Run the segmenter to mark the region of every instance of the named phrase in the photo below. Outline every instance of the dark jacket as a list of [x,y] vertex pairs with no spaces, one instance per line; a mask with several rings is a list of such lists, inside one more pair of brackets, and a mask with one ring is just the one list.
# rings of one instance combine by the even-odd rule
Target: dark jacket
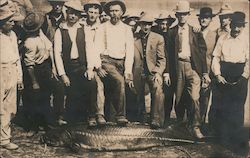
[[[206,57],[207,47],[204,39],[202,34],[193,32],[193,28],[189,25],[189,40],[191,52],[191,63],[192,67],[201,77],[203,73],[208,73],[207,66]],[[166,55],[168,59],[167,61],[167,65],[165,71],[166,72],[171,74],[175,76],[178,69],[178,50],[179,50],[178,46],[179,46],[178,42],[179,38],[178,33],[178,25],[174,27],[170,29],[169,29],[166,40],[167,50],[167,54]]]

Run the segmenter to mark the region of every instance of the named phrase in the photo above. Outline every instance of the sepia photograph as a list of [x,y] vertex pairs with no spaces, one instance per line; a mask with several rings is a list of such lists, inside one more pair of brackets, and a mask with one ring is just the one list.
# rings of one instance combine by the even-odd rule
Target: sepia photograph
[[163,158],[250,158],[250,124],[249,37],[249,0],[243,0],[0,0],[0,124],[0,158],[138,158],[142,157]]

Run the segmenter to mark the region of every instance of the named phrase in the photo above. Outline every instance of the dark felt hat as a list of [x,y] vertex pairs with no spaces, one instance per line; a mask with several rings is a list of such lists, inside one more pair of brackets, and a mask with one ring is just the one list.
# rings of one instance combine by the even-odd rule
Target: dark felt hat
[[197,15],[197,16],[202,17],[211,17],[211,18],[217,15],[212,13],[212,8],[208,7],[204,7],[200,9],[200,13],[198,14]]
[[232,17],[232,21],[231,22],[235,24],[243,24],[247,23],[245,20],[246,15],[245,14],[245,13],[237,11],[238,12],[234,12],[231,17]]
[[108,1],[107,3],[105,3],[104,7],[104,11],[105,11],[107,15],[111,15],[109,13],[109,9],[111,5],[120,5],[123,11],[123,14],[125,14],[126,10],[126,6],[124,1],[122,0],[112,0]]
[[23,22],[23,29],[27,32],[34,32],[40,29],[44,21],[44,16],[42,14],[38,13],[29,13],[25,18]]

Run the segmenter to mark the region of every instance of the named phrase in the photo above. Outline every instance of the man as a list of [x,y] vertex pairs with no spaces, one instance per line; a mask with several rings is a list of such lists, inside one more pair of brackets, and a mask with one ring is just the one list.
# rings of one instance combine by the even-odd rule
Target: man
[[[82,9],[81,6],[81,2],[76,0],[72,1],[65,2],[67,16],[67,20],[62,27],[56,30],[54,42],[54,47],[55,61],[58,73],[67,89],[66,112],[67,113],[74,117],[78,112],[84,108],[88,111],[88,122],[89,126],[96,126],[96,121],[95,117],[96,111],[97,87],[93,71],[95,64],[92,52],[94,52],[93,40],[85,32],[84,26],[80,26],[79,20],[81,16]],[[83,103],[87,104],[87,108],[82,106]],[[83,115],[81,113],[81,118]],[[76,109],[80,107],[80,109]]]
[[153,27],[152,26],[152,31],[153,31],[164,36],[168,30],[169,28],[175,20],[175,18],[174,18],[169,14],[164,13],[160,13],[159,15],[160,16],[156,18],[155,22],[157,25]]
[[[212,53],[214,49],[216,42],[216,32],[211,30],[210,27],[210,23],[212,22],[212,18],[216,15],[212,13],[212,9],[209,7],[204,7],[200,9],[200,14],[197,14],[198,18],[201,28],[201,32],[206,43],[207,48],[206,57],[208,74],[211,75],[211,69],[212,57]],[[203,82],[200,94],[200,109],[202,125],[206,124],[205,123],[206,115],[207,112],[210,95],[211,90],[211,86],[207,83]]]
[[12,115],[16,113],[17,85],[19,90],[23,89],[22,76],[22,72],[17,43],[17,38],[15,34],[12,30],[14,24],[13,17],[14,13],[10,10],[11,9],[7,6],[0,8],[0,39],[1,47],[0,51],[1,59],[1,73],[0,77],[1,81],[1,93],[0,97],[1,101],[0,112],[0,148],[5,148],[11,150],[18,149],[18,146],[10,141],[11,135],[11,131],[10,126]]
[[96,45],[98,53],[102,55],[102,64],[99,63],[100,67],[98,68],[98,72],[99,76],[103,78],[105,89],[113,96],[108,96],[109,94],[105,93],[105,96],[110,98],[116,112],[116,120],[119,125],[124,125],[128,123],[128,120],[126,119],[125,100],[125,81],[131,89],[133,86],[133,82],[132,71],[134,55],[133,34],[131,28],[122,22],[121,19],[122,15],[125,13],[126,9],[125,2],[117,0],[113,0],[106,3],[104,7],[104,11],[112,18],[110,20],[103,24],[101,26],[97,31],[96,36]]
[[221,35],[228,34],[230,31],[231,15],[233,14],[232,7],[228,4],[223,4],[218,14],[219,16],[220,24],[220,28],[218,28],[217,33],[217,40]]
[[215,119],[214,124],[215,130],[217,135],[223,143],[229,146],[234,152],[245,155],[245,157],[249,150],[248,139],[248,130],[243,128],[244,118],[244,106],[246,99],[247,95],[249,72],[249,38],[244,31],[245,25],[245,13],[241,12],[234,12],[232,16],[232,20],[230,26],[231,32],[227,34],[220,36],[213,52],[212,70],[217,80],[213,93],[212,106],[216,111]]
[[[87,15],[87,18],[85,23],[84,23],[86,31],[87,32],[89,33],[94,43],[96,32],[100,25],[101,24],[99,18],[101,11],[102,13],[102,8],[100,2],[96,0],[90,0],[89,2],[84,5],[84,9]],[[105,98],[104,93],[104,87],[102,82],[99,76],[95,73],[95,78],[97,82],[97,107],[98,107],[96,115],[96,120],[99,125],[103,125],[107,122],[106,121],[104,117],[104,102]],[[91,53],[96,53],[94,52],[93,52]]]
[[[175,90],[174,84],[175,80],[172,72],[171,70],[170,76],[172,83],[168,82],[169,80],[166,78],[164,86],[165,100],[164,99],[165,117],[165,123],[163,124],[167,125],[169,123],[170,119],[170,114],[172,110],[173,102],[173,98]],[[166,14],[165,12],[159,14],[159,18],[158,16],[155,21],[157,24],[156,26],[152,27],[152,31],[162,35],[164,38],[165,45],[165,49],[166,49],[167,35],[168,30],[175,20],[170,14]],[[168,58],[167,55],[166,58]],[[170,60],[169,62],[171,62]]]
[[210,81],[207,70],[206,59],[206,45],[203,37],[201,33],[194,33],[192,28],[187,23],[188,18],[191,10],[189,2],[185,1],[178,1],[175,11],[176,12],[176,16],[179,22],[176,26],[170,29],[169,30],[167,38],[167,51],[169,59],[168,61],[172,61],[171,65],[173,66],[171,69],[170,65],[166,70],[167,73],[164,74],[165,79],[168,83],[169,78],[169,72],[173,67],[175,72],[177,81],[176,96],[176,102],[175,109],[177,117],[177,120],[182,121],[184,115],[179,111],[183,111],[183,107],[180,103],[184,91],[188,91],[188,98],[187,103],[190,99],[190,103],[188,106],[188,126],[191,133],[197,138],[201,138],[204,136],[200,131],[200,127],[199,94],[200,89],[201,77],[204,77],[205,81],[208,82]]
[[[45,19],[43,24],[41,27],[42,30],[47,37],[52,43],[53,44],[54,42],[54,38],[55,32],[61,25],[61,24],[65,22],[65,18],[62,10],[65,2],[67,1],[65,0],[48,0],[48,1],[52,7],[51,11],[45,14]],[[52,63],[52,82],[51,86],[53,94],[53,109],[55,116],[56,122],[58,125],[62,125],[67,123],[64,119],[64,100],[64,87],[61,81],[59,81],[57,72],[55,64],[53,50],[51,55],[50,53],[50,55]]]
[[142,103],[142,106],[145,106],[144,91],[145,83],[148,83],[151,95],[151,120],[150,125],[152,129],[157,129],[163,125],[164,117],[164,103],[163,86],[163,82],[162,75],[166,65],[165,53],[165,49],[164,38],[160,35],[150,31],[153,23],[153,18],[149,15],[145,14],[139,22],[139,26],[141,27],[141,37],[135,40],[135,51],[134,74],[134,79],[138,79],[140,80],[136,83],[140,83],[137,88],[137,93],[141,99],[138,100]]
[[44,23],[42,27],[42,29],[45,35],[53,42],[54,40],[54,36],[56,29],[58,29],[61,23],[65,22],[65,18],[63,12],[63,7],[66,0],[48,0],[49,4],[51,5],[52,9],[51,11],[45,14],[45,19]]

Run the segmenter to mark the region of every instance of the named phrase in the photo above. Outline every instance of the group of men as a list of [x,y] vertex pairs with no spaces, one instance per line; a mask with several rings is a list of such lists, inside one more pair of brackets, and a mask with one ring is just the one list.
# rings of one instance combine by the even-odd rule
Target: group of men
[[[246,99],[249,74],[248,62],[249,58],[249,48],[247,40],[243,33],[245,25],[245,12],[233,12],[231,7],[227,4],[223,5],[218,15],[222,26],[216,30],[211,30],[210,25],[212,18],[216,16],[210,7],[203,7],[197,15],[200,25],[199,29],[188,25],[188,19],[192,10],[188,1],[179,1],[174,9],[175,17],[162,14],[156,19],[147,12],[143,12],[139,15],[131,15],[123,19],[126,12],[126,6],[123,0],[110,0],[103,6],[98,0],[91,0],[83,6],[79,0],[48,0],[53,9],[44,15],[33,12],[28,12],[24,20],[17,19],[17,13],[11,10],[11,0],[4,0],[0,8],[1,68],[1,146],[10,149],[16,149],[17,145],[10,142],[10,129],[9,125],[11,114],[16,112],[16,88],[23,89],[22,100],[26,115],[33,124],[39,126],[50,123],[52,119],[60,125],[75,121],[76,115],[86,119],[90,127],[106,124],[106,118],[113,113],[115,122],[122,127],[128,123],[126,115],[126,103],[135,105],[138,112],[138,121],[144,121],[146,112],[145,105],[145,91],[149,91],[151,95],[150,119],[148,123],[152,129],[157,129],[169,124],[173,103],[178,123],[183,121],[185,112],[187,112],[187,128],[195,138],[200,139],[204,137],[201,130],[205,123],[211,92],[213,92],[212,103],[209,112],[209,125],[216,135],[238,144],[245,145],[245,133],[242,129],[244,118],[244,104]],[[133,104],[127,97],[128,93],[132,93],[136,96]],[[102,20],[98,17],[104,13],[110,18]],[[53,113],[51,113],[51,95],[53,102]],[[82,20],[84,11],[87,19]],[[64,6],[67,13],[62,12]],[[243,138],[238,138],[240,133]],[[20,25],[16,21],[22,21]],[[20,35],[24,31],[26,35]]]

